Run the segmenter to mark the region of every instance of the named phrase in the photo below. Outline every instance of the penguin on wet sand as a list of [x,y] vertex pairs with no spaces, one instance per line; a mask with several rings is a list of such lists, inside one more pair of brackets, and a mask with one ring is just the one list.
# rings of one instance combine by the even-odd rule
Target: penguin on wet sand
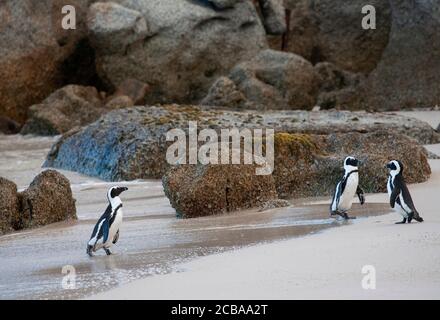
[[359,179],[358,170],[359,160],[351,156],[347,156],[344,161],[344,175],[341,180],[337,183],[335,191],[330,207],[330,212],[331,216],[338,215],[342,216],[345,219],[355,219],[355,217],[349,217],[346,212],[351,208],[354,196],[357,195],[362,206],[365,202],[364,191],[359,187]]
[[390,172],[387,183],[387,189],[390,200],[390,205],[395,211],[403,216],[403,220],[400,222],[396,222],[396,224],[405,224],[406,222],[411,223],[412,219],[413,219],[419,222],[424,222],[423,218],[419,214],[415,207],[408,189],[404,180],[403,173],[403,166],[401,162],[397,160],[392,160],[386,165]]
[[107,255],[111,255],[110,247],[118,241],[119,235],[119,229],[122,223],[123,216],[122,207],[122,202],[119,196],[123,192],[128,190],[128,188],[114,186],[108,190],[107,197],[109,204],[105,211],[96,224],[93,231],[87,246],[87,254],[92,257],[92,253],[102,248],[104,249]]

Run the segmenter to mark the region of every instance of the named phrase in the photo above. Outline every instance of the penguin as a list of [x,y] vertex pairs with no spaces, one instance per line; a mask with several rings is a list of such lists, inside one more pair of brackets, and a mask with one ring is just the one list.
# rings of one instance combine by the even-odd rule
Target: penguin
[[119,237],[119,229],[122,222],[123,215],[122,208],[122,202],[119,196],[121,193],[128,190],[128,188],[114,186],[108,190],[107,197],[109,204],[105,211],[96,224],[93,231],[87,246],[87,254],[92,257],[92,253],[102,248],[104,249],[107,255],[111,255],[110,247],[118,241]]
[[339,215],[346,219],[355,219],[355,217],[349,217],[346,212],[351,208],[354,196],[357,195],[362,206],[365,202],[365,198],[363,190],[360,188],[359,183],[358,169],[359,161],[355,158],[351,156],[347,156],[344,161],[344,167],[345,173],[341,180],[337,183],[333,198],[330,207],[330,216]]
[[413,219],[419,222],[424,222],[423,218],[419,214],[415,207],[408,189],[405,182],[403,175],[403,165],[400,161],[396,160],[392,160],[386,165],[390,172],[387,183],[387,189],[390,200],[390,205],[395,211],[403,216],[403,220],[400,222],[396,222],[396,224],[405,224],[406,222],[411,223],[412,219]]

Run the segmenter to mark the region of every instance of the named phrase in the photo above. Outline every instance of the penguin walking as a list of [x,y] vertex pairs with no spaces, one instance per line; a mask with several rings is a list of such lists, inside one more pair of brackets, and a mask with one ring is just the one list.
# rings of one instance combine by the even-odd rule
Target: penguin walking
[[111,255],[110,247],[118,241],[119,235],[119,229],[123,219],[122,202],[119,195],[123,192],[129,189],[125,187],[111,187],[107,193],[107,197],[109,204],[105,211],[96,224],[93,231],[87,246],[87,254],[92,257],[92,253],[102,248],[104,249],[107,255]]
[[400,222],[396,222],[396,224],[405,224],[406,222],[411,223],[412,219],[413,219],[419,222],[424,222],[423,218],[421,217],[415,207],[408,189],[404,180],[403,173],[403,166],[401,162],[397,160],[392,160],[386,165],[390,172],[387,183],[387,188],[388,194],[390,198],[390,205],[395,211],[403,216],[403,220]]
[[359,161],[355,158],[351,156],[345,158],[344,163],[344,167],[345,173],[341,180],[337,183],[333,198],[330,207],[330,212],[331,216],[338,215],[342,216],[345,219],[355,219],[355,217],[349,217],[346,212],[351,208],[354,196],[357,195],[362,206],[365,202],[364,191],[359,187],[359,182],[358,169]]

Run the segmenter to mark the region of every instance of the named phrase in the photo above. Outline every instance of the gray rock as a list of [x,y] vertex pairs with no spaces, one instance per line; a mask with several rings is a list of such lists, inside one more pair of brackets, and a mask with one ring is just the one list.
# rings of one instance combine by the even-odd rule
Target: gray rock
[[[286,1],[286,7],[291,8],[290,25],[288,36],[287,50],[299,54],[314,63],[325,61],[331,62],[344,69],[351,71],[368,73],[375,69],[381,59],[384,50],[388,43],[391,26],[391,3],[386,0],[374,0],[366,2],[362,0],[347,1],[343,0],[300,0],[296,1]],[[367,4],[376,7],[376,29],[364,30],[361,25],[363,15],[361,10]]]
[[317,104],[323,109],[328,109],[336,107],[343,109],[350,109],[350,107],[357,103],[361,83],[366,79],[363,75],[354,73],[344,70],[329,62],[321,62],[315,65],[315,69],[319,75],[320,83]]
[[135,105],[144,105],[145,103],[146,97],[149,93],[151,89],[147,84],[137,80],[133,79],[125,79],[117,88],[115,93],[109,98],[111,99],[119,95],[124,96],[128,96],[132,100]]
[[97,120],[102,115],[110,110],[103,106],[100,95],[94,87],[86,87],[75,85],[69,85],[54,92],[40,104],[32,106],[29,110],[31,115],[21,130],[21,134],[52,135],[56,135],[64,133],[77,126],[83,126]]
[[[26,119],[29,106],[39,103],[55,90],[65,85],[66,81],[74,80],[68,77],[84,71],[81,81],[88,82],[95,74],[93,59],[87,57],[91,62],[82,70],[79,63],[74,68],[66,62],[80,50],[87,33],[84,22],[86,9],[93,0],[35,0],[1,0],[0,5],[0,114],[5,116],[22,124]],[[76,8],[77,26],[76,30],[63,30],[60,20],[65,16],[60,9],[67,4],[72,5]]]
[[273,178],[271,175],[255,175],[256,165],[181,165],[172,168],[166,173],[162,179],[165,193],[169,199],[171,204],[176,210],[179,215],[185,218],[189,218],[219,214],[253,207],[257,207],[270,200],[277,199],[277,195]]
[[238,2],[244,0],[209,0],[216,8],[223,9],[231,8]]
[[22,208],[21,219],[21,227],[27,228],[46,225],[51,223],[74,219],[77,219],[76,213],[75,200],[72,195],[69,181],[65,176],[54,170],[46,170],[35,177],[28,189],[20,194],[21,210]]
[[19,201],[16,184],[0,176],[0,235],[15,230],[20,218],[19,209]]
[[90,6],[87,18],[87,24],[90,34],[90,38],[94,47],[98,50],[106,53],[115,54],[125,54],[128,46],[147,37],[149,35],[147,23],[141,13],[135,10],[126,8],[116,3],[110,2],[99,2]]
[[245,95],[240,91],[232,80],[226,77],[219,77],[209,90],[207,96],[201,101],[200,105],[211,106],[226,106],[232,108],[240,108],[253,107],[246,99]]
[[[245,105],[250,108],[257,109],[311,109],[315,104],[316,100],[315,96],[318,88],[318,76],[312,65],[307,61],[298,55],[271,50],[263,50],[255,58],[237,65],[230,73],[229,78],[235,83],[235,87],[231,87],[231,83],[227,81],[216,82],[203,102],[211,101],[219,103],[225,103],[221,106],[232,107],[236,107],[236,100],[240,95],[236,89],[238,89],[247,100],[245,103],[240,102],[240,105]],[[212,97],[215,92],[221,92],[222,99],[213,99]],[[233,95],[226,98],[227,94]]]
[[393,159],[398,159],[405,164],[405,178],[408,183],[417,183],[425,181],[429,178],[431,171],[427,158],[426,149],[416,141],[391,129],[364,133],[355,132],[343,133],[333,133],[326,135],[304,135],[281,133],[275,134],[275,169],[273,174],[278,194],[280,198],[299,197],[322,196],[331,195],[338,181],[343,176],[343,167],[342,163],[345,157],[351,155],[361,160],[363,164],[359,167],[360,175],[360,183],[365,192],[385,192],[387,175],[386,163]]
[[189,121],[197,121],[198,129],[207,128],[217,129],[235,127],[240,128],[273,128],[277,132],[323,134],[359,132],[364,133],[373,133],[379,131],[391,132],[397,135],[409,135],[423,144],[436,143],[440,142],[440,135],[428,124],[415,119],[391,114],[341,111],[322,111],[318,112],[296,111],[273,111],[269,112],[239,111],[204,110],[198,107],[180,105],[136,107],[112,111],[88,126],[67,133],[53,146],[44,165],[50,167],[60,168],[75,171],[113,181],[149,178],[161,178],[169,167],[165,157],[166,151],[170,143],[166,141],[166,132],[171,129],[180,128],[187,131]]
[[285,9],[283,4],[283,0],[259,0],[261,10],[263,17],[264,25],[267,33],[271,35],[283,35],[286,31],[286,18]]
[[392,10],[392,25],[388,43],[375,70],[371,73],[365,87],[366,105],[371,107],[378,106],[382,109],[398,110],[402,108],[413,107],[431,107],[440,104],[440,73],[440,40],[438,36],[440,32],[440,9],[438,1],[432,0],[417,1],[407,0],[389,0]]
[[262,49],[268,47],[264,29],[253,4],[249,1],[237,1],[233,7],[226,10],[218,9],[208,2],[202,1],[151,0],[147,1],[131,0],[119,0],[118,2],[126,8],[140,12],[148,25],[148,36],[144,39],[127,46],[124,53],[115,53],[111,51],[99,50],[97,58],[98,68],[102,77],[106,79],[116,87],[127,78],[135,79],[149,84],[153,91],[148,97],[148,102],[152,103],[163,102],[181,102],[198,101],[204,97],[212,83],[220,76],[224,75],[235,65],[254,56]]

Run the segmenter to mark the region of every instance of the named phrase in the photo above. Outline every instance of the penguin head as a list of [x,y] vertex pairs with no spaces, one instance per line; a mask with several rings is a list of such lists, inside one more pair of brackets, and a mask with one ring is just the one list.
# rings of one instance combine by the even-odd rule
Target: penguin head
[[113,198],[117,197],[123,192],[128,190],[129,189],[125,187],[113,186],[115,187],[111,187],[108,191],[108,198],[111,199],[115,199]]
[[349,156],[345,158],[344,163],[344,169],[346,170],[350,169],[357,168],[359,164],[359,160],[352,156]]
[[386,167],[390,170],[390,174],[395,175],[396,175],[403,172],[403,164],[398,160],[393,160],[389,162]]

